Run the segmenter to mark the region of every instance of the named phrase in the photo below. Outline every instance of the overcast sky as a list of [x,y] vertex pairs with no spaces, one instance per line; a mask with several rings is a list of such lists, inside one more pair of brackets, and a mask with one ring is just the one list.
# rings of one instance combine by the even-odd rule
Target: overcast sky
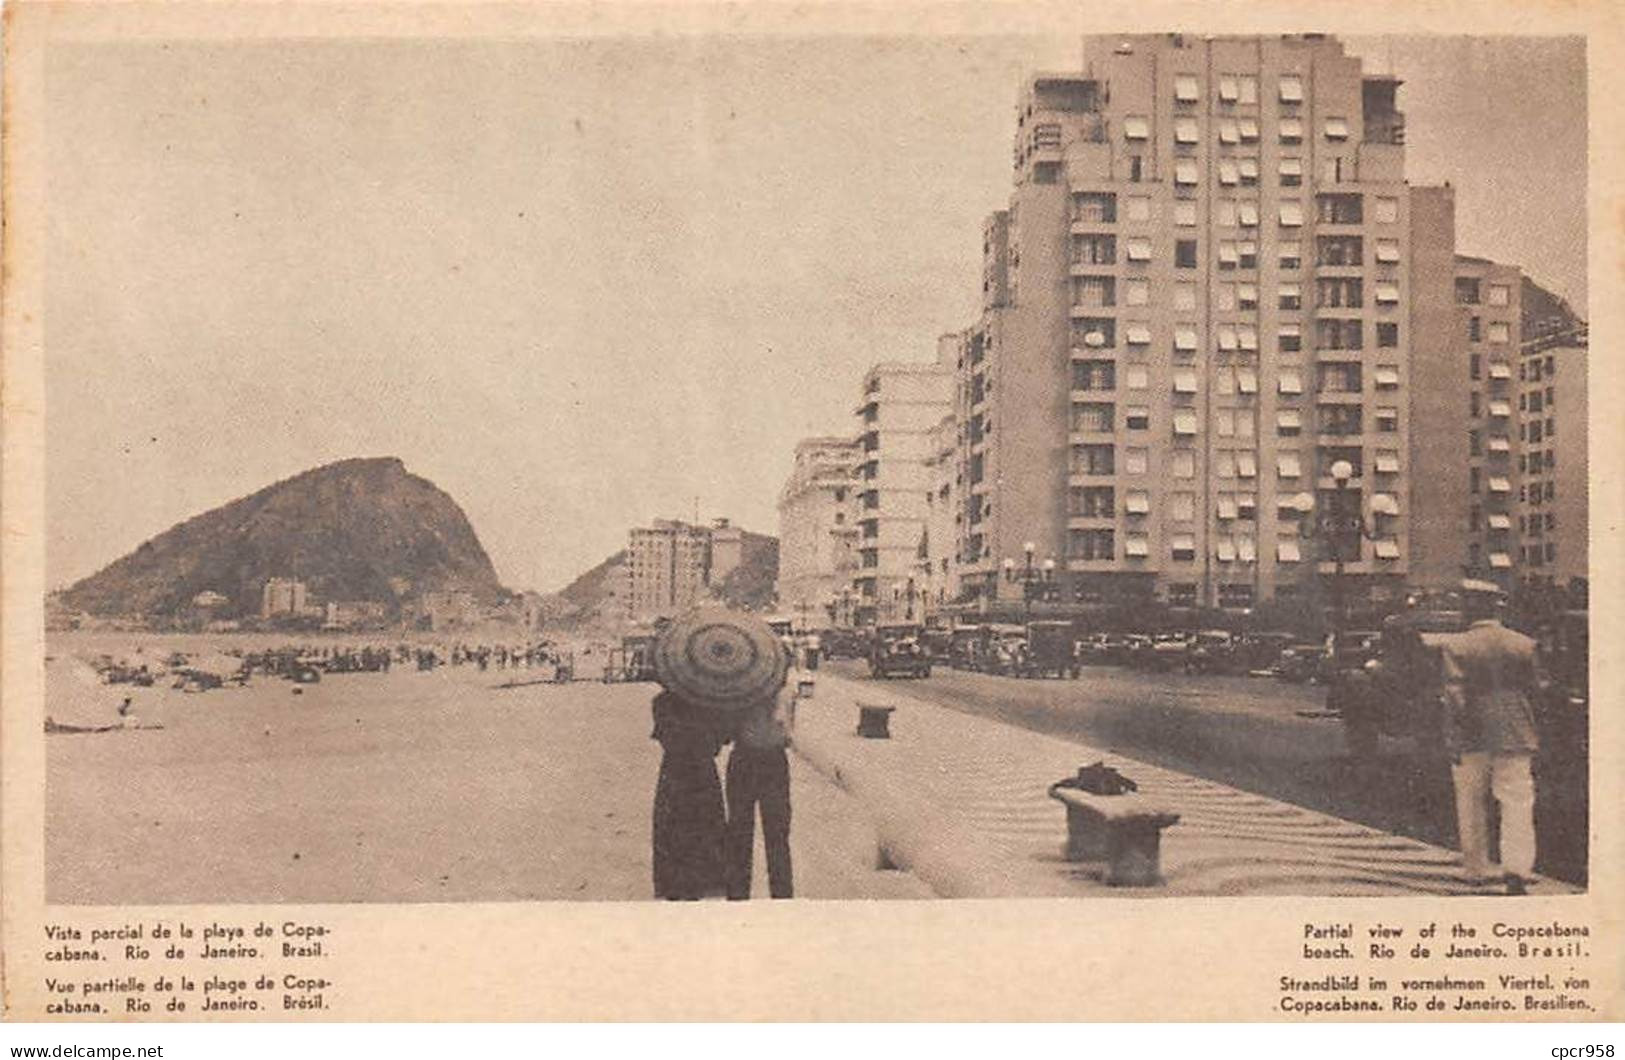
[[[340,42],[60,46],[49,58],[48,579],[56,587],[88,574],[180,520],[318,464],[354,456],[396,455],[462,503],[507,585],[552,590],[624,544],[627,527],[661,516],[728,515],[748,528],[776,534],[775,502],[797,437],[847,431],[861,373],[874,360],[931,358],[937,334],[969,324],[979,301],[980,220],[1008,197],[1011,118],[1023,71],[1072,67],[1080,49],[1074,38],[663,39],[496,43]],[[1585,297],[1584,56],[1579,41],[1355,39],[1350,48],[1403,78],[1411,180],[1456,184],[1460,250],[1514,262],[1580,305]]]

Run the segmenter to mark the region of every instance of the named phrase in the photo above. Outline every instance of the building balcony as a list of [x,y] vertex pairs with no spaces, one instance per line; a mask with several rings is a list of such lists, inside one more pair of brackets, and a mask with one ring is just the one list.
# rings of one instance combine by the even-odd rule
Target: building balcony
[[1364,398],[1363,392],[1356,390],[1320,390],[1315,393],[1314,397],[1316,404],[1331,405],[1341,405],[1360,404]]

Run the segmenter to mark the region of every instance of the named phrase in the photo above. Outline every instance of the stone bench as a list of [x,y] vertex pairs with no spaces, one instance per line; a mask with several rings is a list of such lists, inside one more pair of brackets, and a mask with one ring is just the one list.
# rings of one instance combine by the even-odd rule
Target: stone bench
[[1068,861],[1105,861],[1107,865],[1106,883],[1113,886],[1153,886],[1160,883],[1160,831],[1179,821],[1179,816],[1152,800],[1138,794],[1098,795],[1072,788],[1058,786],[1050,788],[1050,795],[1066,807],[1068,831],[1064,854]]

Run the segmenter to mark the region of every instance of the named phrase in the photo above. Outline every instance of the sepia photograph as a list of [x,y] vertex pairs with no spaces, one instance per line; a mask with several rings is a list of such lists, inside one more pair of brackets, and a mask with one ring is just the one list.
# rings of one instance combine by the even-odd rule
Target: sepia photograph
[[49,56],[47,383],[46,892],[53,903],[338,902],[1207,895],[1445,895],[1583,889],[1587,878],[1586,55],[1581,39],[1162,35],[1064,39],[95,43]]
[[[930,8],[917,25],[889,12],[673,5],[33,5],[7,19],[5,549],[6,1005],[58,1019],[708,1018],[1595,1019],[1618,1015],[1607,906],[1619,886],[1617,733],[1592,727],[1591,591],[1609,600],[1607,460],[1588,412],[1592,307],[1606,333],[1613,301],[1589,277],[1612,251],[1606,44],[1580,19],[1272,22]],[[1082,993],[1023,986],[1056,960],[1086,962]],[[862,977],[809,996],[792,985],[823,967]]]

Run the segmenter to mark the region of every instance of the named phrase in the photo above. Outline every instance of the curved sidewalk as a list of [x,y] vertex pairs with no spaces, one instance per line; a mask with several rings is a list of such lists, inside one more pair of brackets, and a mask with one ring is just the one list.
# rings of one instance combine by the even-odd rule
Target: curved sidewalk
[[[856,797],[873,817],[883,852],[945,897],[1241,895],[1463,895],[1496,893],[1464,879],[1453,851],[1083,745],[959,712],[912,696],[907,681],[863,683],[820,671],[815,696],[798,705],[795,747],[805,759]],[[1141,793],[1181,815],[1162,835],[1163,887],[1108,888],[1100,863],[1064,861],[1065,809],[1046,792],[1051,783],[1101,760],[1137,782]],[[890,740],[861,739],[855,732],[859,702],[893,705]],[[1536,884],[1540,893],[1567,893],[1566,885],[1543,879]]]

